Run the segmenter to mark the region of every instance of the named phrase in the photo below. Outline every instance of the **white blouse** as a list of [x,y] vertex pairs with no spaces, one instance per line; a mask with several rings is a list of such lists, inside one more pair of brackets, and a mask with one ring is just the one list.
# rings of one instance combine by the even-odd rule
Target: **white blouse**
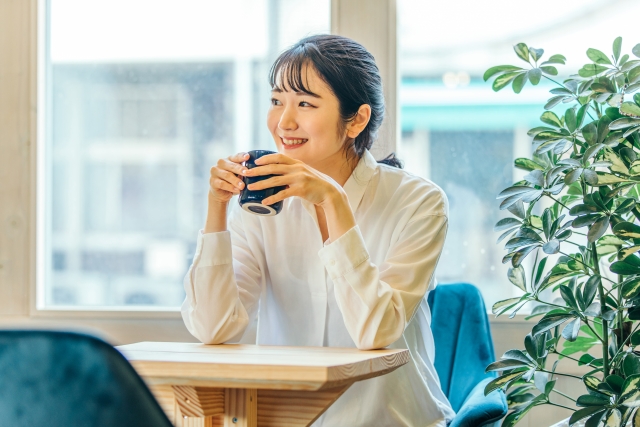
[[184,280],[186,298],[182,306],[182,316],[189,332],[202,342],[209,344],[237,342],[258,315],[257,344],[268,345],[353,347],[364,350],[384,347],[410,349],[411,358],[409,363],[389,374],[355,383],[314,423],[313,427],[372,426],[444,426],[455,414],[441,389],[434,365],[434,344],[430,326],[431,316],[425,295],[436,286],[434,271],[444,243],[447,227],[448,204],[444,192],[433,183],[396,168],[379,164],[367,150],[344,187],[358,224],[335,241],[322,242],[314,205],[297,197],[286,199],[281,213],[272,217],[263,217],[243,211],[232,199],[227,232],[199,233],[194,260]]

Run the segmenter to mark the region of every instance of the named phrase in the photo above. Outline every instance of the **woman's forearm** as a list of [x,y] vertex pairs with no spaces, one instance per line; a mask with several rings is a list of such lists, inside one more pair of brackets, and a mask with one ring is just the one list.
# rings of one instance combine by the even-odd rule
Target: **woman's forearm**
[[222,203],[213,200],[210,192],[209,191],[208,202],[208,207],[205,225],[203,233],[211,233],[225,231],[227,230],[227,209],[228,203]]
[[356,225],[355,217],[351,209],[346,193],[342,192],[337,192],[329,199],[330,201],[325,205],[321,205],[325,213],[330,240],[333,242],[335,241]]

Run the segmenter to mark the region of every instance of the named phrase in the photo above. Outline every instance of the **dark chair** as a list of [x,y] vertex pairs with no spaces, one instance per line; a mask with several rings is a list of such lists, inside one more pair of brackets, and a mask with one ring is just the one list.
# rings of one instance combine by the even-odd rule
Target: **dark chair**
[[495,378],[495,374],[485,374],[485,367],[495,361],[494,352],[490,329],[483,299],[477,288],[469,284],[453,284],[449,285],[439,285],[428,295],[428,301],[432,314],[432,322],[431,326],[435,343],[435,366],[443,389],[457,415],[449,427],[474,427],[490,425],[505,416],[508,410],[505,397],[502,392],[494,392],[485,397],[484,388],[488,382]]
[[103,341],[87,335],[66,332],[13,330],[0,332],[0,418],[2,425],[13,426],[80,427],[84,426],[97,427],[172,427],[171,423],[147,387],[125,358],[115,349]]

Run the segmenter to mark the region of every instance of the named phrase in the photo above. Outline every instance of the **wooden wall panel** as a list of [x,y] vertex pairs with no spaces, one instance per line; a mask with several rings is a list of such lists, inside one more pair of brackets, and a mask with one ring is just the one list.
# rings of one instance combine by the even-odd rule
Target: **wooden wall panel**
[[32,41],[35,18],[35,1],[27,0],[0,0],[0,315],[25,315],[29,312],[30,255],[31,241],[32,237],[30,203],[32,199],[31,162],[35,131],[35,71],[32,66],[35,60],[35,45]]

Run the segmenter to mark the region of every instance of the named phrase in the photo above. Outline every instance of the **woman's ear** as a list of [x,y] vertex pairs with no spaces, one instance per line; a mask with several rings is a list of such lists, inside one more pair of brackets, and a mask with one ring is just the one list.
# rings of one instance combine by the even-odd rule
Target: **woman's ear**
[[362,104],[359,108],[357,113],[353,119],[347,124],[347,138],[355,138],[364,130],[368,123],[370,119],[371,115],[371,107],[367,104]]

